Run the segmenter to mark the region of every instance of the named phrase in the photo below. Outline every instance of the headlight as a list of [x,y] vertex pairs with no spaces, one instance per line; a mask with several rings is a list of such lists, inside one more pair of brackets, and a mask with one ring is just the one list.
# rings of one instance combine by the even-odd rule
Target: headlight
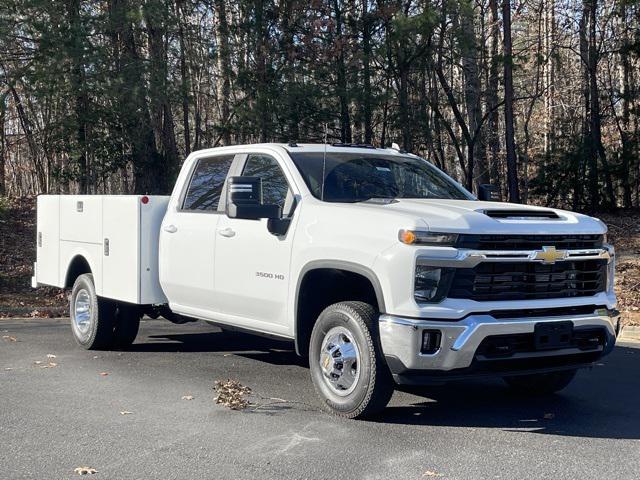
[[427,302],[432,303],[438,302],[444,298],[447,292],[452,276],[452,270],[450,269],[421,265],[417,265],[415,273],[414,290],[414,297],[417,303],[423,303]]
[[411,245],[423,245],[446,246],[450,246],[455,244],[459,234],[432,232],[408,230],[400,230],[398,236],[399,240],[403,243]]

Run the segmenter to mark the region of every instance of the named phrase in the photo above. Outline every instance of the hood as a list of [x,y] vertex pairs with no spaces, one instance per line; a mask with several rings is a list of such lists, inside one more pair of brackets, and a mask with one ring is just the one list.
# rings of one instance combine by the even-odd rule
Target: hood
[[563,210],[508,203],[465,200],[407,199],[398,199],[392,203],[383,205],[366,202],[354,204],[365,208],[384,209],[389,212],[395,212],[401,215],[407,215],[425,223],[429,231],[460,233],[509,234],[604,234],[607,229],[603,222],[595,218]]

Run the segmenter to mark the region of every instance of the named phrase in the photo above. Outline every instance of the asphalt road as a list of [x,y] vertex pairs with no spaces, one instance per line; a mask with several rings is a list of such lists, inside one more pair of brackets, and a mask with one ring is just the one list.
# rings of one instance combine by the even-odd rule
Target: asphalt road
[[[161,321],[144,321],[136,344],[123,352],[90,352],[79,349],[72,339],[67,320],[34,319],[30,320],[0,320],[0,347],[0,479],[36,478],[45,479],[78,478],[73,469],[82,465],[98,469],[95,479],[381,479],[565,479],[640,479],[640,344],[622,344],[594,370],[580,372],[574,383],[562,393],[548,399],[521,399],[510,394],[499,381],[486,380],[426,389],[419,395],[398,391],[383,417],[376,421],[345,421],[319,412],[307,368],[294,355],[289,345],[241,334],[223,332],[205,324],[174,325]],[[235,378],[255,391],[252,400],[261,406],[235,412],[214,403],[213,382]],[[50,362],[58,364],[51,368],[42,368]]]

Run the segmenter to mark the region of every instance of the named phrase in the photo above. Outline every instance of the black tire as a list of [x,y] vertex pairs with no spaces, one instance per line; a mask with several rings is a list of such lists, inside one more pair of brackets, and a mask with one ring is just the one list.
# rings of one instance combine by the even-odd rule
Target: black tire
[[130,346],[135,340],[138,334],[141,316],[139,308],[135,305],[118,303],[116,309],[115,315],[114,336],[114,347],[119,348],[124,348]]
[[[344,418],[362,418],[374,415],[386,407],[394,391],[393,379],[385,363],[380,346],[377,328],[378,313],[374,307],[364,302],[349,301],[334,304],[326,308],[320,315],[314,326],[310,339],[309,360],[311,377],[316,391],[320,398],[324,409],[331,413]],[[357,348],[359,360],[354,371],[358,371],[356,380],[352,382],[350,387],[340,391],[337,385],[332,386],[321,365],[321,358],[329,361],[337,357],[328,355],[321,357],[323,343],[328,332],[348,332],[346,339],[353,340],[342,344],[349,348],[348,343],[354,343]]]
[[518,393],[530,396],[536,396],[549,395],[566,388],[576,375],[577,369],[546,373],[505,377],[503,378],[509,387]]
[[[76,279],[72,291],[70,303],[70,313],[73,336],[80,346],[88,350],[107,349],[112,346],[114,338],[114,326],[115,304],[108,300],[97,297],[92,274],[83,274]],[[77,307],[86,306],[86,310],[79,313]]]

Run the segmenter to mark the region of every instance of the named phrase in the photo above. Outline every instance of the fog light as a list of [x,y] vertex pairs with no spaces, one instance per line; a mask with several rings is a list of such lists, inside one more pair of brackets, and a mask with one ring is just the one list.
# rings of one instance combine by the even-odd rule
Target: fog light
[[441,342],[442,335],[439,330],[424,330],[423,333],[422,342],[421,353],[426,354],[434,354],[439,350]]

